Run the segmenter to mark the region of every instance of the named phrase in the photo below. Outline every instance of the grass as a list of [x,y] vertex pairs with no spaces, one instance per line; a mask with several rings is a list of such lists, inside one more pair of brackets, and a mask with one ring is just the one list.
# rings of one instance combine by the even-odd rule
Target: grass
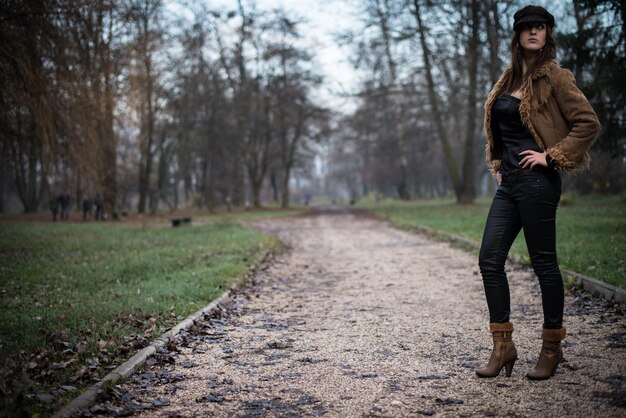
[[[136,348],[127,352],[123,350],[130,338],[156,337],[187,315],[199,309],[246,276],[250,266],[257,264],[268,251],[278,245],[276,241],[232,221],[255,218],[254,211],[220,216],[201,226],[173,228],[142,228],[125,226],[121,223],[0,222],[0,357],[3,363],[0,381],[2,392],[23,366],[27,376],[19,376],[18,380],[32,382],[37,391],[70,384],[78,387],[76,394],[94,375],[76,379],[81,367],[93,366],[95,357],[102,368],[95,373],[101,377],[109,371],[109,367],[132,355]],[[278,216],[292,212],[257,212],[256,216]]]
[[[621,196],[579,196],[565,195],[557,215],[557,249],[560,266],[598,279],[626,289],[626,201]],[[401,227],[423,226],[455,234],[477,242],[481,240],[483,231],[491,200],[487,198],[480,198],[472,205],[458,205],[451,199],[424,200],[409,202],[387,200],[377,203],[367,200],[359,202],[358,206],[375,212]],[[510,250],[527,261],[528,257],[523,234],[521,232]]]

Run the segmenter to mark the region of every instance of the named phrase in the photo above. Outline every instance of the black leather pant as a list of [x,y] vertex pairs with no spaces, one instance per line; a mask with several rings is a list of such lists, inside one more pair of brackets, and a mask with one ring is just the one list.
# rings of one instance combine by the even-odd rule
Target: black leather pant
[[504,269],[506,258],[511,246],[521,229],[523,229],[529,255],[541,288],[545,328],[558,328],[562,326],[564,303],[564,289],[562,277],[557,263],[556,244],[556,213],[561,193],[561,180],[558,172],[542,168],[531,170],[520,170],[504,176],[494,198],[488,215],[479,256],[479,261],[491,322],[500,323],[508,322],[510,313],[510,297],[507,277]]

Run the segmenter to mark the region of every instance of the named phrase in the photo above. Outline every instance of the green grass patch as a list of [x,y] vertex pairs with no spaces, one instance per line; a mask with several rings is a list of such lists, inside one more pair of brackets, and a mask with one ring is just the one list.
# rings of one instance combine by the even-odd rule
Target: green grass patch
[[[626,203],[621,196],[566,196],[557,214],[557,250],[561,267],[575,271],[623,288],[626,286]],[[485,223],[491,202],[489,198],[481,198],[471,205],[457,205],[453,199],[441,199],[406,202],[387,200],[377,203],[367,200],[362,201],[356,206],[370,210],[390,220],[399,227],[423,226],[455,234],[477,242],[481,241]],[[529,260],[523,235],[521,232],[511,250],[513,254],[521,256],[525,260]]]
[[[167,228],[124,227],[114,223],[80,223],[0,222],[0,357],[3,361],[2,386],[8,385],[6,378],[13,372],[26,373],[18,377],[27,388],[32,383],[38,391],[62,385],[84,386],[91,378],[104,376],[111,369],[105,366],[116,365],[137,350],[136,345],[125,351],[129,338],[149,339],[159,335],[185,316],[201,308],[247,274],[251,265],[257,264],[267,251],[278,245],[276,241],[253,230],[231,222],[222,222],[193,227]],[[84,366],[96,372],[76,378]]]

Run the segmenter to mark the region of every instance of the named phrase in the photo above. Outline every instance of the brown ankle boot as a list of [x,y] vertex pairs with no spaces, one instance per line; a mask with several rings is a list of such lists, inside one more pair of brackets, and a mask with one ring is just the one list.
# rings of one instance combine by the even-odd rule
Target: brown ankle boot
[[533,370],[527,373],[527,377],[532,380],[543,380],[548,379],[554,375],[559,363],[563,357],[563,353],[561,347],[561,342],[565,337],[566,332],[565,328],[555,329],[549,329],[543,328],[542,335],[543,343],[537,364]]
[[480,377],[497,377],[504,366],[506,369],[506,376],[510,378],[514,364],[517,359],[517,352],[514,344],[512,340],[513,325],[509,322],[505,323],[490,323],[490,330],[493,337],[494,347],[489,362],[486,367],[476,370],[476,374]]

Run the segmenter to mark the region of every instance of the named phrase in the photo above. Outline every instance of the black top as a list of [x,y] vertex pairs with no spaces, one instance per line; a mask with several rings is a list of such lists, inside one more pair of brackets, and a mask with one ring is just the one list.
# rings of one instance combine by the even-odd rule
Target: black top
[[520,99],[510,95],[504,94],[499,97],[492,106],[492,117],[497,125],[502,143],[502,160],[499,172],[504,173],[521,169],[519,163],[524,156],[520,156],[519,153],[526,150],[531,150],[539,152],[544,152],[536,142],[531,134],[521,121],[519,110]]

